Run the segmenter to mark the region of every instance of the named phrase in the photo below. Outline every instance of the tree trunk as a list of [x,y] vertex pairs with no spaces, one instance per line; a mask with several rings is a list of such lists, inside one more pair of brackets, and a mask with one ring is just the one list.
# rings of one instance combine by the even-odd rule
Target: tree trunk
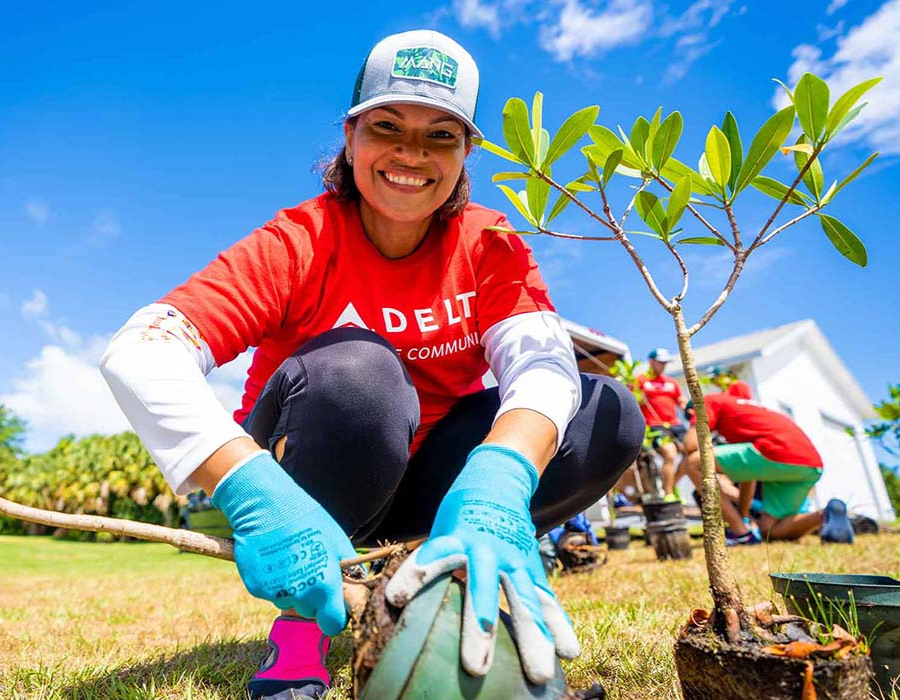
[[690,338],[681,307],[676,305],[672,313],[675,324],[679,349],[685,377],[696,415],[696,426],[702,466],[702,502],[701,507],[704,548],[711,593],[714,605],[713,629],[733,642],[738,640],[741,628],[750,629],[750,621],[745,612],[739,588],[728,562],[718,482],[710,430],[700,382],[694,362]]

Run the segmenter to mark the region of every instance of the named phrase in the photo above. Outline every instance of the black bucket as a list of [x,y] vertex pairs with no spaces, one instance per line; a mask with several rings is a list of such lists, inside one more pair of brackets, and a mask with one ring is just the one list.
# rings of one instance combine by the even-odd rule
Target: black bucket
[[628,526],[622,526],[610,525],[605,528],[605,540],[610,550],[619,550],[626,549],[630,546],[631,536]]
[[659,560],[672,559],[688,559],[692,557],[691,541],[688,532],[687,522],[683,517],[647,523],[647,538],[649,543],[654,549]]
[[681,501],[676,501],[668,502],[659,500],[657,501],[649,501],[642,504],[642,507],[647,523],[665,521],[683,518],[683,513]]

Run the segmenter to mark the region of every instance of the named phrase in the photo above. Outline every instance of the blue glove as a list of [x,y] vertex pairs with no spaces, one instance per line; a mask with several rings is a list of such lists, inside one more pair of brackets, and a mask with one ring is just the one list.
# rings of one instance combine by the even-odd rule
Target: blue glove
[[537,470],[527,459],[514,450],[493,444],[479,446],[471,452],[464,468],[445,496],[438,510],[429,538],[398,570],[386,587],[387,598],[393,605],[404,605],[424,586],[437,577],[461,567],[467,567],[466,595],[462,620],[461,664],[471,675],[484,676],[490,668],[494,652],[499,609],[499,588],[502,584],[509,606],[517,644],[526,676],[535,684],[544,684],[555,676],[555,655],[573,659],[580,651],[570,622],[551,591],[541,561],[529,509],[531,497],[538,484]]
[[346,626],[347,616],[343,595],[340,559],[355,557],[355,551],[347,536],[329,514],[291,478],[268,453],[255,457],[229,475],[218,484],[212,497],[213,504],[224,512],[233,529],[235,561],[244,585],[253,596],[270,601],[282,609],[294,608],[301,616],[316,620],[325,635],[334,636]]

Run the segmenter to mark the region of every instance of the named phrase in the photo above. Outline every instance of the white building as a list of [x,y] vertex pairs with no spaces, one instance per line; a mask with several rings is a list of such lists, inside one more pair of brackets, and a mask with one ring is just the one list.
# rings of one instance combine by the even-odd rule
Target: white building
[[[810,438],[822,456],[824,463],[823,475],[811,496],[814,506],[821,509],[832,496],[844,500],[853,511],[881,520],[891,520],[895,518],[872,447],[862,434],[863,422],[875,417],[870,401],[813,320],[804,320],[694,349],[696,366],[701,372],[717,364],[730,369],[751,386],[755,399],[765,406],[790,415]],[[681,376],[680,362],[673,360],[667,374]]]

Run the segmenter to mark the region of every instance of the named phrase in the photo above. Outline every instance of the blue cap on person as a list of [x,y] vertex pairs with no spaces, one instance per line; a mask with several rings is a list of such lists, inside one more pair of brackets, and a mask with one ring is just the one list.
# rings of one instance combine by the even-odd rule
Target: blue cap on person
[[483,134],[474,122],[479,85],[479,72],[474,60],[466,50],[451,38],[432,30],[414,30],[386,37],[376,44],[367,57],[358,76],[347,116],[352,117],[372,108],[394,103],[414,103],[433,107],[452,114],[465,124],[476,137],[482,138]]
[[669,351],[665,348],[659,347],[661,348],[652,349],[648,355],[648,359],[654,360],[665,363],[671,361],[672,357]]

